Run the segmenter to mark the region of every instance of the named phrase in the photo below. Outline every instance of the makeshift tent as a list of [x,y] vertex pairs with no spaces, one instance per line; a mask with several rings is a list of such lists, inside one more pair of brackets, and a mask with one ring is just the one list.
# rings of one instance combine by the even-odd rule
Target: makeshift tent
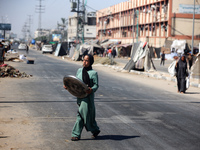
[[80,55],[83,55],[87,53],[92,55],[97,54],[103,54],[103,50],[101,46],[97,44],[93,43],[95,44],[84,44],[80,46]]
[[62,42],[64,43],[59,43],[56,48],[55,52],[55,56],[63,56],[67,54],[66,51],[67,51],[67,47],[66,44],[67,46],[66,42]]
[[118,56],[121,56],[126,57],[124,56],[130,57],[131,53],[132,44],[122,44],[117,46],[119,50],[118,52]]
[[176,52],[179,54],[183,54],[186,47],[186,40],[174,40],[171,46],[171,49],[175,49],[175,53]]
[[196,57],[196,60],[194,64],[191,69],[191,74],[192,78],[194,78],[199,79],[200,82],[200,54],[199,53]]
[[129,71],[133,69],[134,70],[141,70],[148,71],[152,69],[153,69],[154,71],[155,67],[152,60],[150,56],[150,51],[148,47],[148,43],[147,42],[143,43],[144,42],[141,42],[134,44],[134,46],[131,59],[130,60],[126,65],[124,68],[125,70],[129,70]]
[[110,40],[106,40],[103,44],[102,42],[101,46],[106,49],[110,47],[110,48],[117,45],[121,44],[121,41],[116,40],[112,39]]

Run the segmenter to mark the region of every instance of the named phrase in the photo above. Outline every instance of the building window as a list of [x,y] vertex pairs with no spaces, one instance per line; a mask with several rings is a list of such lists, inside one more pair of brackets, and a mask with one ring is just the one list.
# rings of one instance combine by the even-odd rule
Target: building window
[[96,25],[96,17],[88,17],[88,25]]

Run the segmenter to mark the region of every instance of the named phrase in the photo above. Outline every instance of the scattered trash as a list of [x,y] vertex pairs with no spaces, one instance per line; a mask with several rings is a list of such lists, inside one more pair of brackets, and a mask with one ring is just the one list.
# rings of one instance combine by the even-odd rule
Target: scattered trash
[[12,54],[19,53],[15,50],[11,49],[12,50],[8,50],[7,53],[7,54],[10,53],[14,53]]
[[27,60],[27,64],[34,64],[34,60],[29,60],[31,59]]
[[29,75],[24,72],[21,73],[20,71],[9,65],[5,64],[1,65],[0,66],[0,78],[7,77],[22,78],[28,78],[33,76],[31,75]]
[[20,60],[25,60],[26,58],[27,57],[23,54],[19,55],[19,57]]
[[5,57],[5,61],[12,61],[16,59],[19,59],[19,57],[18,53],[6,53]]

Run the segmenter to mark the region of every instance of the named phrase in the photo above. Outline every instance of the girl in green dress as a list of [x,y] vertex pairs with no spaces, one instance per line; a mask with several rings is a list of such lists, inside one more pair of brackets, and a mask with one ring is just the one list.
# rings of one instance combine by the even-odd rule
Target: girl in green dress
[[[92,135],[92,138],[96,138],[97,136],[100,132],[99,128],[97,125],[95,118],[95,113],[94,96],[94,92],[96,92],[99,86],[98,83],[98,76],[97,72],[92,69],[92,64],[94,63],[94,59],[93,56],[88,54],[89,55],[85,55],[83,62],[83,68],[78,69],[76,76],[78,78],[84,82],[89,88],[89,89],[87,92],[88,96],[84,98],[77,98],[77,103],[79,107],[76,121],[72,131],[72,136],[71,140],[74,141],[78,141],[81,137],[81,133],[84,127],[85,127],[87,131],[91,131]],[[65,85],[64,88],[66,89]]]

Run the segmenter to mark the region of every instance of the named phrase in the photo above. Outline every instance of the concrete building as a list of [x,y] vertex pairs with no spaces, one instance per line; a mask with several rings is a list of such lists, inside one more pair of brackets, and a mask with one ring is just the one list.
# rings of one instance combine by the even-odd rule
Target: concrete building
[[[173,39],[187,40],[187,43],[191,44],[192,36],[193,14],[193,0],[129,0],[104,9],[100,10],[96,13],[97,17],[97,37],[99,40],[112,39],[117,39],[122,42],[122,44],[128,43],[132,43],[134,38],[134,41],[145,41],[149,42],[150,46],[157,47],[162,47],[165,43],[166,40],[175,40]],[[195,26],[194,35],[194,45],[197,45],[200,41],[200,4],[196,2]],[[133,22],[135,23],[133,29]],[[134,30],[134,36],[132,35]]]
[[[86,20],[85,20],[87,24],[84,27],[84,36],[85,40],[96,39],[96,13],[92,12],[88,13],[85,14],[87,14],[86,16]],[[69,17],[68,26],[68,39],[70,40],[74,40],[76,39],[77,31],[77,14],[72,15],[74,16]],[[82,36],[81,32],[79,35],[80,41],[82,37]]]
[[36,30],[34,33],[34,38],[40,37],[43,36],[48,36],[50,34],[50,30],[46,29],[42,29],[40,30]]

